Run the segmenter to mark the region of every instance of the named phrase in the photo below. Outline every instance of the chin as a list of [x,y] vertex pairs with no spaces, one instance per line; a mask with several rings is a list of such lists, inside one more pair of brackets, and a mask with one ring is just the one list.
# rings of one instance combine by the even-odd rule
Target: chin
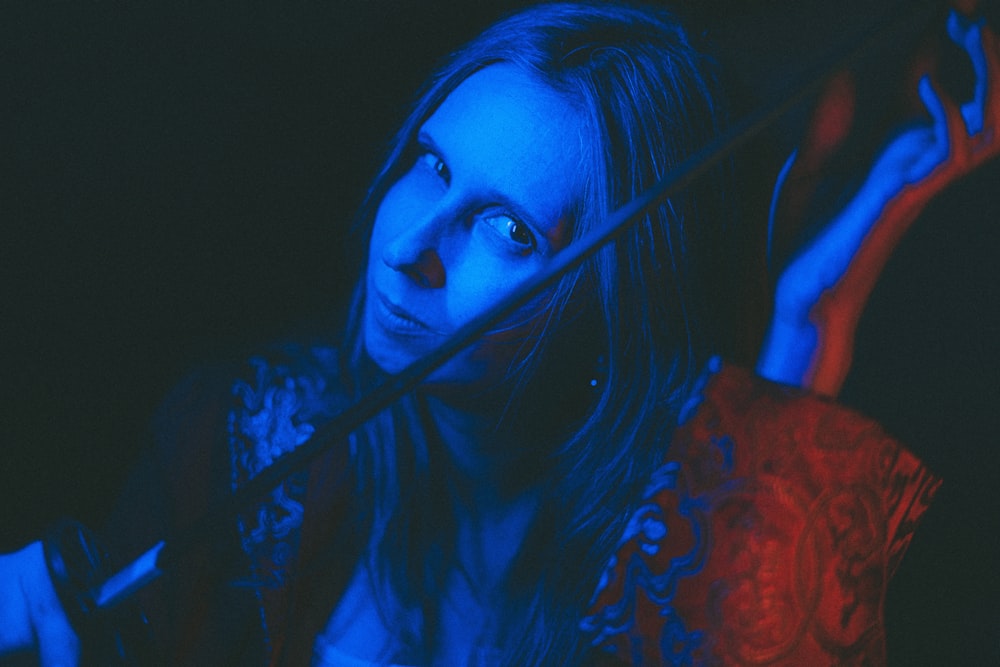
[[[475,392],[495,386],[503,381],[509,361],[495,345],[474,344],[471,348],[461,351],[432,372],[422,383],[425,387],[443,391],[454,390]],[[367,355],[385,373],[395,375],[402,372],[431,350],[416,350],[384,335],[377,326],[370,323],[364,329],[364,344]]]
[[379,344],[371,340],[366,335],[365,346],[365,350],[367,354],[376,365],[383,371],[388,374],[393,375],[400,373],[417,359],[411,355],[406,354],[399,350]]
[[[442,366],[432,371],[430,375],[421,382],[422,388],[438,395],[459,395],[472,396],[501,383],[504,373],[490,367],[489,363],[477,362],[468,359],[469,352],[461,352],[458,356],[449,360]],[[391,375],[401,373],[419,358],[366,345],[368,355],[380,369]]]

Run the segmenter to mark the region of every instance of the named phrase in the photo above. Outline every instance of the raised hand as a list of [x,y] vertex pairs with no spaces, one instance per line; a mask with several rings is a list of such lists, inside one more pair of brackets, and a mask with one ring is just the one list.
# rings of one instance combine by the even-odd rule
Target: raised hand
[[835,396],[840,390],[852,360],[854,335],[860,315],[888,257],[927,203],[945,187],[1000,153],[1000,51],[996,35],[981,22],[966,21],[953,12],[948,18],[948,36],[968,53],[976,78],[974,97],[961,107],[936,92],[929,76],[920,80],[919,93],[932,122],[902,131],[880,154],[859,191],[821,234],[791,262],[778,281],[772,323],[756,370],[764,377],[783,383],[801,386],[824,395]]

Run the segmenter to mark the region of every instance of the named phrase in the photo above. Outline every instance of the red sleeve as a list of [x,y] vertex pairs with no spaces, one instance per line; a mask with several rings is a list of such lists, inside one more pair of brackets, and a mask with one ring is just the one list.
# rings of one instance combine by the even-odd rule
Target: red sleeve
[[886,587],[940,481],[874,422],[835,403],[762,380],[743,370],[726,366],[707,379],[695,414],[677,430],[668,461],[657,470],[603,578],[584,628],[592,633],[594,643],[637,665],[686,664],[767,665],[885,664],[883,611]]

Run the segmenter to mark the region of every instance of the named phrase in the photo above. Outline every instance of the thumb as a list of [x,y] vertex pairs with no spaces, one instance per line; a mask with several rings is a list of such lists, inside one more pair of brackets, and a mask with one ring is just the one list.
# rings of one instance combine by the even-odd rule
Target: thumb
[[44,561],[44,555],[41,543],[34,543],[28,547],[29,557],[39,563],[40,567],[30,569],[22,581],[22,590],[35,633],[41,667],[78,667],[80,659],[80,643],[62,607]]

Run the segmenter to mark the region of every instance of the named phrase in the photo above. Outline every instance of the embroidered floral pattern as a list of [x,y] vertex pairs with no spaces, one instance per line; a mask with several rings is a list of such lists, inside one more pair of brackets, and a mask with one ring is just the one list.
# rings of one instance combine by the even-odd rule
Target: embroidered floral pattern
[[920,463],[867,419],[834,404],[760,380],[739,369],[728,368],[705,383],[702,402],[674,436],[670,458],[655,473],[601,579],[588,616],[580,624],[594,644],[636,665],[724,665],[885,664],[882,607],[886,583],[939,483]]
[[261,392],[242,382],[238,382],[234,390],[242,400],[244,410],[233,414],[234,425],[231,432],[240,434],[242,442],[249,443],[249,447],[241,449],[238,454],[240,465],[252,478],[276,459],[309,439],[315,429],[308,423],[296,424],[294,419],[301,408],[301,403],[296,391],[296,381],[287,377],[282,387],[267,387]]
[[[324,394],[327,384],[322,372],[322,364],[315,360],[323,351],[312,350],[301,363],[273,363],[259,357],[249,361],[252,379],[236,381],[232,389],[235,402],[228,418],[231,466],[231,484],[234,489],[249,481],[279,458],[307,441],[316,430],[309,420],[325,410],[329,401]],[[254,587],[277,587],[285,583],[292,558],[298,547],[298,530],[302,524],[306,486],[306,472],[291,476],[274,489],[267,500],[245,515],[241,524],[244,548],[256,565]]]

